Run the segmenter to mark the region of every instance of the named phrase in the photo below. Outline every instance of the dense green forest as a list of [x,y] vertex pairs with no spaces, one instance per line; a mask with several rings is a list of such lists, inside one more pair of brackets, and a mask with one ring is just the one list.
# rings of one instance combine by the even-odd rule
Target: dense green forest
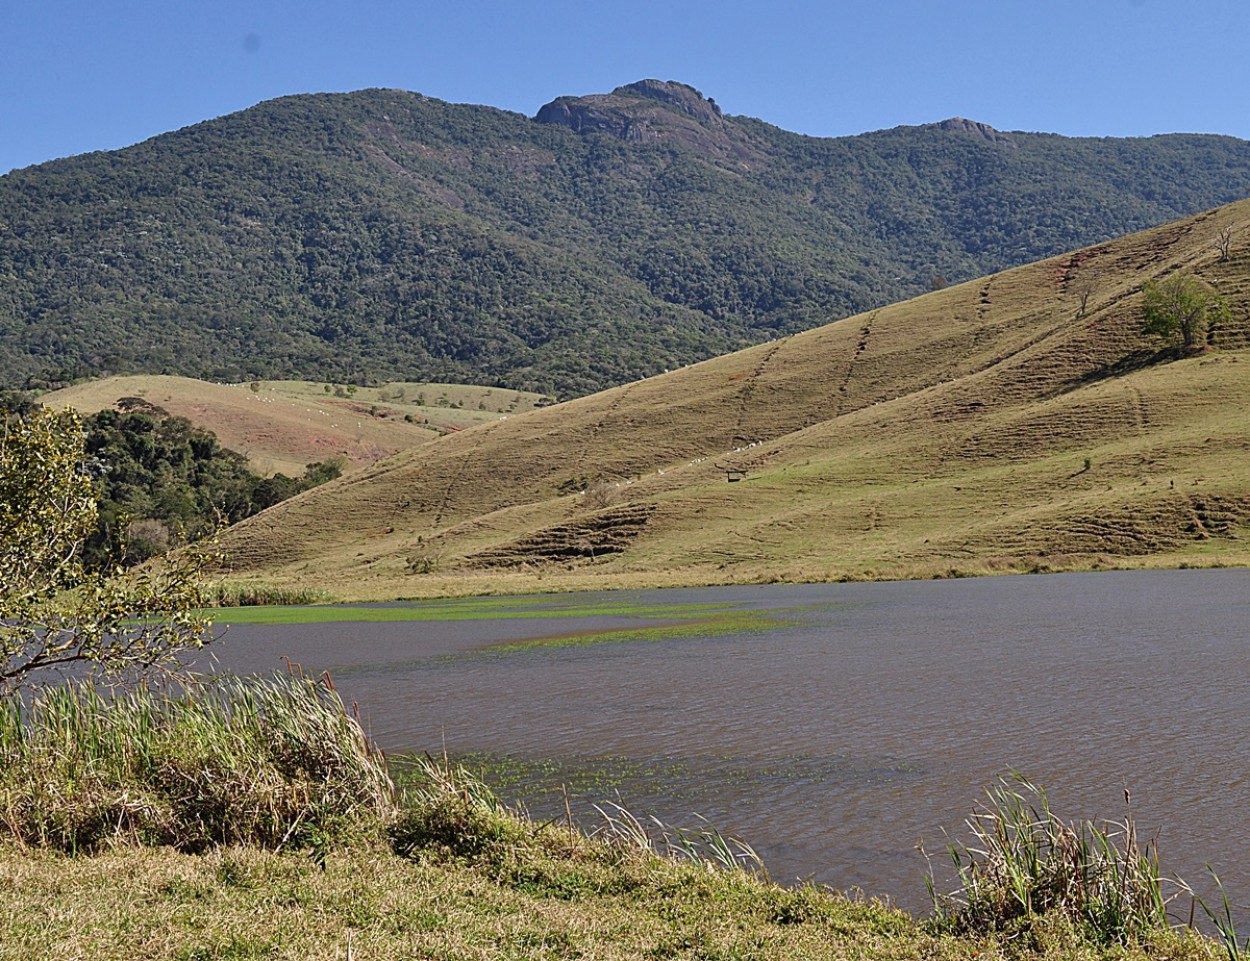
[[[236,522],[316,485],[341,476],[344,464],[332,460],[309,465],[301,477],[292,478],[280,473],[265,477],[251,471],[244,456],[220,446],[216,435],[139,398],[124,398],[115,410],[104,410],[83,418],[85,469],[94,479],[100,524],[84,546],[88,563],[137,563],[171,548],[214,532],[220,524]],[[5,416],[25,416],[38,406],[32,397],[17,391],[0,391],[0,426]]]
[[287,97],[119,150],[56,161],[0,176],[0,385],[34,387],[112,373],[176,373],[222,380],[292,377],[343,382],[434,380],[488,383],[568,397],[819,324],[929,289],[1130,232],[1244,196],[1250,180],[1250,143],[1221,136],[1174,135],[1124,140],[1010,133],[959,120],[827,140],[800,136],[751,118],[727,117],[695,91],[679,84],[645,83],[596,97],[562,98],[533,117],[390,90]]

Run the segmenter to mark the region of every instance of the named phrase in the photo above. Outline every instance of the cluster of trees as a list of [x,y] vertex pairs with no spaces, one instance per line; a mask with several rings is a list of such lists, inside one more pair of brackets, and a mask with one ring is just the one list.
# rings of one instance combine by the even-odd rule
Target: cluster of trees
[[[129,566],[214,533],[222,524],[236,522],[290,497],[341,475],[345,464],[341,459],[310,464],[300,477],[263,476],[251,471],[244,456],[222,447],[215,435],[142,399],[124,398],[115,410],[106,410],[75,420],[81,435],[83,461],[76,469],[83,484],[89,481],[96,507],[94,525],[83,539],[82,560],[94,568],[119,562]],[[30,395],[14,391],[0,391],[0,415],[11,425],[45,415]]]
[[1157,137],[1125,141],[1017,134],[995,140],[930,125],[827,140],[799,136],[748,118],[725,117],[718,131],[729,149],[710,153],[692,142],[624,142],[606,133],[584,134],[489,108],[448,104],[400,91],[285,98],[122,150],[57,161],[0,176],[0,383],[45,387],[62,379],[110,373],[166,372],[229,380],[293,376],[324,381],[442,380],[495,384],[565,397],[585,393],[923,292],[936,275],[954,282],[1129,232],[1235,199],[1250,176],[1250,144],[1228,137]]
[[342,475],[342,461],[320,462],[309,466],[297,479],[279,473],[267,478],[252,472],[243,456],[220,446],[215,435],[138,398],[123,398],[117,410],[104,410],[83,419],[85,455],[97,487],[98,523],[86,544],[88,558],[99,563],[109,556],[134,564],[179,544],[205,537],[223,523],[234,523],[316,485]]

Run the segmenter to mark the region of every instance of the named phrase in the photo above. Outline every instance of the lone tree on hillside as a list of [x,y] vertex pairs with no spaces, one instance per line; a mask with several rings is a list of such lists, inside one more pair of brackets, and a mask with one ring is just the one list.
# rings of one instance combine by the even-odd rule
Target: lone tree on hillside
[[1220,254],[1220,261],[1225,261],[1229,259],[1230,254],[1230,250],[1233,234],[1233,226],[1227,225],[1220,229],[1215,245]]
[[75,413],[38,409],[20,418],[0,410],[0,692],[30,683],[59,668],[123,679],[159,666],[173,666],[184,651],[203,646],[211,624],[197,613],[205,606],[198,579],[203,556],[188,551],[158,567],[127,574],[113,570],[88,568],[83,559],[83,544],[99,522],[94,486],[85,464],[82,424]]
[[1179,333],[1184,348],[1189,351],[1203,338],[1212,322],[1227,319],[1229,311],[1227,303],[1205,282],[1189,274],[1176,274],[1162,280],[1149,280],[1143,286],[1143,333],[1173,341]]
[[1076,319],[1082,319],[1087,315],[1091,299],[1102,289],[1106,282],[1106,268],[1102,259],[1106,252],[1105,246],[1076,252],[1072,256],[1063,279],[1064,287],[1078,297],[1079,306]]

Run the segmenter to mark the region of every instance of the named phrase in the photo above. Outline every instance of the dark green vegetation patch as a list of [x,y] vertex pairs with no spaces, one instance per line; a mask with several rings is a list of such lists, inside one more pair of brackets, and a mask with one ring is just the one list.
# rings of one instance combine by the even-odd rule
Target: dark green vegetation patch
[[133,565],[188,541],[210,535],[220,524],[239,521],[300,492],[342,475],[342,461],[328,461],[309,465],[302,477],[292,478],[280,473],[266,478],[251,471],[244,456],[220,446],[215,435],[138,398],[123,398],[120,410],[104,410],[83,419],[87,468],[95,478],[99,511],[98,527],[85,546],[89,562],[102,563],[114,558]]
[[[724,116],[688,86],[650,83],[625,87],[602,99],[563,100],[536,120],[487,107],[449,104],[400,90],[288,97],[116,151],[51,162],[0,176],[0,384],[37,386],[110,373],[177,373],[219,380],[296,377],[337,382],[428,380],[491,383],[567,398],[834,320],[939,286],[1125,234],[1237,199],[1250,179],[1250,144],[1227,137],[1177,135],[1125,140],[998,132],[963,120],[834,139],[806,138],[749,118]],[[642,142],[628,132],[641,123],[650,133]]]

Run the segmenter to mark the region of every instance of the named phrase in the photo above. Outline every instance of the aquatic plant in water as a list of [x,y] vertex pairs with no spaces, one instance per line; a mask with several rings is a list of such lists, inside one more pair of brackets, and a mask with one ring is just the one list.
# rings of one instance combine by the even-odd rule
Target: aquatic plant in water
[[[1175,897],[1191,893],[1183,881],[1162,877],[1154,842],[1140,844],[1130,808],[1121,822],[1064,821],[1054,814],[1044,791],[1017,774],[987,789],[987,801],[965,822],[973,837],[970,843],[953,843],[947,848],[959,879],[959,889],[949,894],[938,894],[931,869],[928,886],[938,925],[963,933],[992,933],[1045,916],[1059,915],[1084,928],[1094,941],[1124,943],[1169,927],[1168,905]],[[1176,889],[1165,895],[1166,884]]]

